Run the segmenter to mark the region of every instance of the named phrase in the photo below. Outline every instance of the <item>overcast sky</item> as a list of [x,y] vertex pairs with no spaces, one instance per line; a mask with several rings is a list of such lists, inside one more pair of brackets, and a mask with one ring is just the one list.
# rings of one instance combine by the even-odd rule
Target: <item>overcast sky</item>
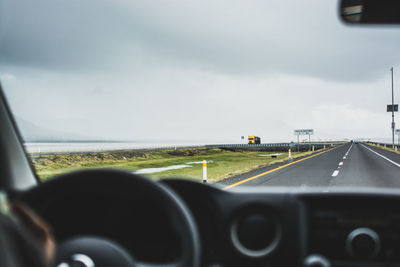
[[74,0],[0,0],[0,79],[15,114],[43,128],[104,139],[213,140],[240,141],[240,136],[252,134],[261,136],[264,142],[295,140],[293,129],[314,128],[314,139],[334,139],[365,137],[391,139],[391,115],[385,111],[391,100],[390,66],[395,67],[395,102],[399,101],[400,83],[400,27],[350,27],[341,23],[337,16],[337,1],[305,0],[239,0],[131,0],[94,1]]

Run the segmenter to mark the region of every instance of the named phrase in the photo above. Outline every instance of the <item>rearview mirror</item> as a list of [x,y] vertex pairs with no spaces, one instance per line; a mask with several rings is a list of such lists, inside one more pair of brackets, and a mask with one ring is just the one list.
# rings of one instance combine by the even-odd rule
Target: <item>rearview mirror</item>
[[347,23],[356,24],[400,24],[400,0],[341,0],[340,10],[339,10],[342,20]]

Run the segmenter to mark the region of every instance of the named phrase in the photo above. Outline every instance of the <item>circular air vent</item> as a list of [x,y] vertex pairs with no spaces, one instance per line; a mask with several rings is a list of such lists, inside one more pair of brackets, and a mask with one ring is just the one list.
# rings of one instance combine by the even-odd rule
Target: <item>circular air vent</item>
[[346,249],[348,254],[356,258],[365,259],[370,259],[375,257],[379,253],[380,249],[380,240],[379,236],[376,232],[371,229],[367,228],[359,228],[352,231],[348,236],[346,242]]
[[246,256],[256,258],[264,257],[272,253],[277,247],[281,238],[281,226],[276,216],[263,211],[252,211],[243,213],[234,219],[231,228],[231,238],[233,245],[237,251]]

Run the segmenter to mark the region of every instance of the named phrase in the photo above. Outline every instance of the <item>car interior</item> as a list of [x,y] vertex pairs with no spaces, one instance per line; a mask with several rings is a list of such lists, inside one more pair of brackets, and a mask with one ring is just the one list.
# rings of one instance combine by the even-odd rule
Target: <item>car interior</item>
[[[136,174],[118,170],[101,169],[77,171],[60,175],[43,184],[38,180],[23,146],[23,142],[4,94],[0,87],[0,244],[0,266],[9,267],[36,266],[84,266],[88,267],[117,266],[155,266],[191,266],[195,267],[262,266],[346,267],[357,266],[400,266],[400,190],[394,189],[337,188],[328,192],[320,188],[274,187],[237,187],[227,191],[214,185],[179,179],[166,179],[155,182]],[[365,17],[352,13],[358,1],[343,0],[337,9],[344,22],[352,24],[392,24],[400,22],[399,1],[362,1],[369,12]],[[29,229],[20,223],[9,207],[14,202],[24,203],[28,207],[51,228],[58,247],[53,258],[48,264],[42,259],[40,249]],[[387,8],[382,8],[382,2],[392,6],[389,16],[385,16]]]

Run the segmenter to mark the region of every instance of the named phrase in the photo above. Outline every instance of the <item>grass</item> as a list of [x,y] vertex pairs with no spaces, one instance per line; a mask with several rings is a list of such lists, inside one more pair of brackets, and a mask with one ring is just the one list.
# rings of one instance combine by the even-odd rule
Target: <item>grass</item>
[[[271,152],[249,151],[235,151],[223,150],[215,148],[211,149],[203,148],[193,148],[191,149],[142,151],[95,153],[74,154],[56,155],[48,155],[32,156],[31,160],[40,180],[45,181],[56,175],[67,172],[80,169],[101,168],[110,168],[131,171],[147,168],[157,168],[183,164],[199,161],[208,160],[208,181],[215,182],[258,168],[286,160],[288,156],[287,153],[283,153],[275,158],[260,155],[274,154]],[[152,179],[172,177],[183,177],[196,180],[201,181],[202,177],[202,164],[194,164],[189,167],[181,169],[171,170],[144,175]],[[312,153],[310,152],[292,152],[292,157],[299,157]]]

